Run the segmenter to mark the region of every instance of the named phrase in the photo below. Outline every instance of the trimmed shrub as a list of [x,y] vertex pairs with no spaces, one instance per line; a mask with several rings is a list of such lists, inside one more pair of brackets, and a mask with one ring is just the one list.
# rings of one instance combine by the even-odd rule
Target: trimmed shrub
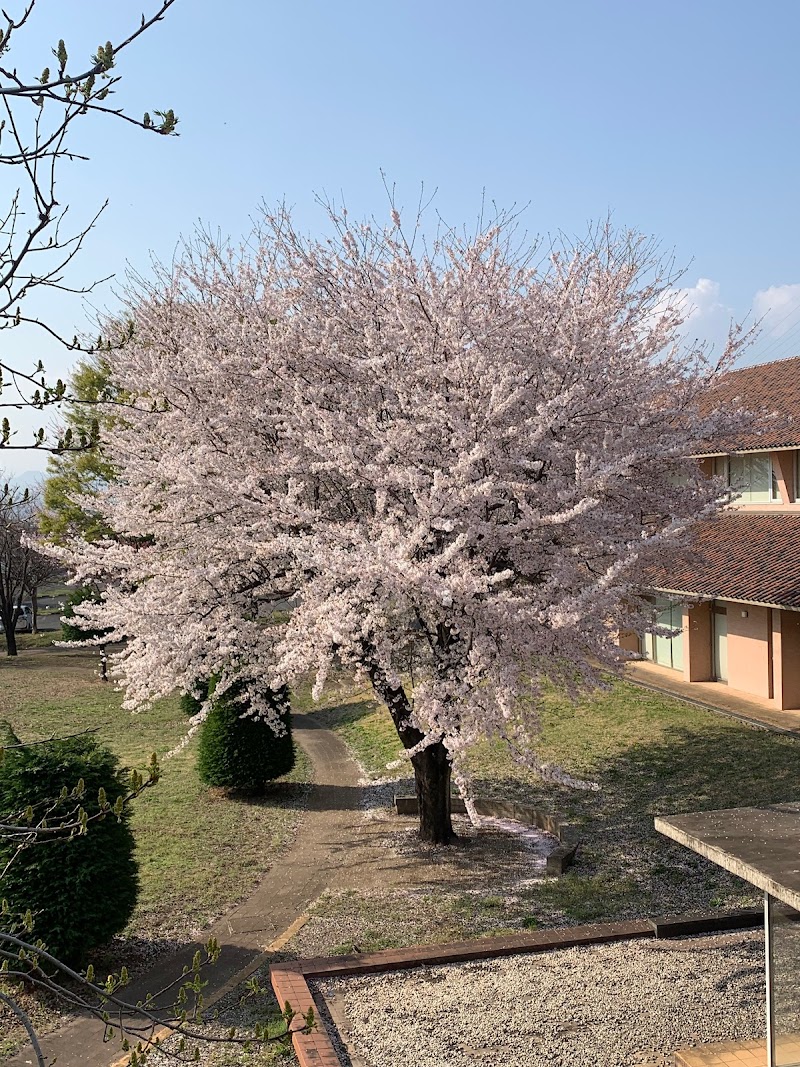
[[[126,808],[119,819],[111,812],[89,824],[85,834],[68,839],[32,844],[18,855],[3,878],[1,894],[14,914],[31,910],[34,918],[33,938],[42,938],[50,952],[70,966],[80,966],[91,949],[103,944],[125,927],[134,909],[138,888],[137,866],[134,857],[134,843]],[[0,818],[14,817],[31,805],[40,816],[42,801],[53,807],[47,823],[54,827],[80,804],[90,817],[100,811],[98,792],[102,787],[110,805],[127,792],[127,776],[119,769],[117,757],[90,737],[82,736],[6,750],[0,766]],[[81,798],[58,799],[64,787],[70,794],[82,778],[86,789]],[[9,841],[0,840],[0,869],[14,851]],[[10,731],[5,738],[5,744],[14,744]]]
[[241,715],[248,710],[246,705],[236,698],[242,687],[234,685],[221,699],[213,701],[211,709],[200,730],[198,753],[198,770],[201,780],[212,786],[224,787],[244,793],[255,794],[263,791],[266,783],[289,772],[294,764],[294,748],[291,733],[289,690],[285,687],[276,692],[270,691],[267,695],[285,727],[285,733],[278,737],[269,724],[262,719]]
[[180,702],[181,709],[188,717],[192,717],[200,712],[203,703],[208,697],[210,684],[208,679],[197,679],[192,687],[194,691],[199,692],[200,696],[196,698],[192,692],[181,695]]

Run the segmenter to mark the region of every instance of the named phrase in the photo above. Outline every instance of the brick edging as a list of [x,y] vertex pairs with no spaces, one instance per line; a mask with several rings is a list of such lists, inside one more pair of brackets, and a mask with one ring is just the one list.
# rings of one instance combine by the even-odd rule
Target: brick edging
[[319,1016],[308,982],[315,979],[369,975],[413,968],[502,957],[625,940],[716,932],[757,925],[762,917],[761,909],[744,909],[735,912],[712,913],[701,916],[669,916],[650,919],[593,924],[437,945],[421,945],[357,955],[312,958],[276,964],[270,967],[270,982],[281,1009],[288,1002],[295,1012],[305,1013],[313,1008],[316,1025],[311,1033],[293,1033],[293,1044],[301,1067],[340,1067],[340,1061],[326,1029]]

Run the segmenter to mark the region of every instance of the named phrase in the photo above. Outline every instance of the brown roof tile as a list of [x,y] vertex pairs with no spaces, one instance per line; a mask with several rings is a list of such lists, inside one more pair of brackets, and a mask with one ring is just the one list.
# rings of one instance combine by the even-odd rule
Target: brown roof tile
[[800,356],[758,365],[745,367],[726,373],[704,396],[700,406],[707,410],[737,402],[741,408],[754,412],[763,412],[765,416],[777,413],[774,429],[766,419],[759,433],[747,433],[729,441],[709,442],[708,454],[715,452],[794,447],[800,447]]
[[726,511],[714,519],[698,525],[688,557],[654,579],[654,586],[662,590],[800,609],[800,513],[762,513]]

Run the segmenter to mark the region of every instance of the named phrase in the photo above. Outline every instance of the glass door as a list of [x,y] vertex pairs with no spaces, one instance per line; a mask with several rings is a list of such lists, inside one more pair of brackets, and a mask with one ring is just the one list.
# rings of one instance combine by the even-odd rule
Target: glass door
[[664,598],[657,598],[655,603],[656,611],[655,619],[656,625],[676,631],[672,636],[651,635],[653,647],[653,659],[660,665],[677,670],[683,670],[683,634],[681,629],[683,613],[682,605]]
[[728,679],[727,634],[727,611],[724,605],[715,604],[713,614],[713,637],[714,671],[715,680],[726,683]]

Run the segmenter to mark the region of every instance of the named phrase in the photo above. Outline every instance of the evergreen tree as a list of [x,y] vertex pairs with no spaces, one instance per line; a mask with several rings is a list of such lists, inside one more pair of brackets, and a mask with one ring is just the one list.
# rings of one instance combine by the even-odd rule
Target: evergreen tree
[[117,801],[128,793],[127,774],[120,769],[116,757],[91,737],[77,736],[35,745],[21,745],[7,724],[3,724],[3,740],[9,747],[0,766],[0,815],[4,823],[14,822],[20,810],[47,811],[49,824],[56,826],[80,804],[89,818],[97,818],[88,833],[62,837],[18,851],[16,838],[0,838],[0,869],[5,867],[2,891],[12,913],[32,912],[35,936],[44,940],[49,950],[70,965],[80,965],[91,948],[101,945],[126,926],[135,905],[139,885],[128,807],[113,808]]
[[86,501],[96,497],[115,477],[114,467],[104,453],[100,435],[113,424],[114,418],[105,414],[98,416],[98,403],[116,398],[110,380],[110,366],[102,355],[96,353],[79,361],[71,379],[71,392],[78,402],[67,405],[65,411],[65,431],[71,431],[73,441],[84,439],[95,443],[87,449],[72,449],[50,457],[48,461],[48,476],[44,482],[42,508],[39,525],[43,537],[57,544],[77,535],[91,541],[110,534],[110,529],[99,513]]

